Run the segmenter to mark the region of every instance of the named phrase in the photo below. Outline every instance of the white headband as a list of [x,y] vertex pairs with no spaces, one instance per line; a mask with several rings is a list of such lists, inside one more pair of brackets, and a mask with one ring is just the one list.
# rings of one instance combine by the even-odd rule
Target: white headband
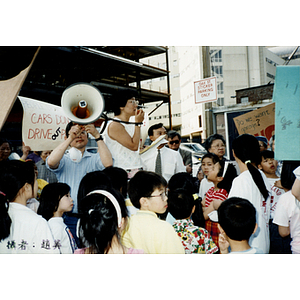
[[101,194],[105,196],[110,200],[114,207],[116,211],[117,215],[118,223],[118,227],[121,227],[121,223],[122,219],[121,209],[119,204],[115,197],[110,193],[108,191],[102,190],[95,190],[91,192],[86,195],[88,196],[92,194]]

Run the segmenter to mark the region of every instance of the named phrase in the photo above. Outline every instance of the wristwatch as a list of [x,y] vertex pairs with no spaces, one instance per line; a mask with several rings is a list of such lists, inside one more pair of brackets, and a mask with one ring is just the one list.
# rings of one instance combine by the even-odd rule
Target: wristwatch
[[102,136],[100,134],[100,137],[94,140],[97,142],[100,140],[103,140]]

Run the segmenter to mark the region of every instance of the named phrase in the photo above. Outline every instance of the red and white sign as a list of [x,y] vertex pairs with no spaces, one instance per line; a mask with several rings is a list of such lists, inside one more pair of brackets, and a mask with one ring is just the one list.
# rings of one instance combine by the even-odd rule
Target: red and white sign
[[217,101],[217,94],[216,77],[212,77],[194,82],[195,96],[195,104],[210,102]]
[[30,147],[33,151],[37,151],[52,150],[64,141],[65,133],[65,128],[69,121],[69,120],[65,115],[61,107],[44,102],[29,98],[18,96],[21,102],[23,107],[22,138],[25,145]]

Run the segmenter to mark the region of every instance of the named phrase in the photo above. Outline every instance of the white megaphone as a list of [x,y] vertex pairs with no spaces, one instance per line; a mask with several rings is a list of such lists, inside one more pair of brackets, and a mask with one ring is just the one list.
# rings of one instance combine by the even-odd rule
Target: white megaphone
[[86,83],[77,83],[72,85],[65,89],[62,95],[61,101],[61,105],[66,117],[68,117],[70,121],[80,125],[93,123],[98,120],[101,116],[103,112],[105,104],[104,98],[98,89],[90,84]]

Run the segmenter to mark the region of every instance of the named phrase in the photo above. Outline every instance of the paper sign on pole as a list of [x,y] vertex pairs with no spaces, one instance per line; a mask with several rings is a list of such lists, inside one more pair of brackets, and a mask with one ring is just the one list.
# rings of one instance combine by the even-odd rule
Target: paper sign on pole
[[256,136],[265,136],[269,141],[274,133],[275,127],[275,102],[265,106],[234,118],[233,119],[239,134],[243,134],[247,133]]
[[212,77],[194,82],[195,98],[195,104],[210,102],[216,101],[218,99],[217,98],[216,77]]
[[273,100],[276,104],[275,127],[275,158],[279,160],[300,160],[300,66],[277,66],[273,95]]
[[32,151],[52,150],[60,144],[64,140],[65,134],[65,126],[69,123],[69,119],[65,115],[61,107],[44,102],[24,97],[18,96],[22,104],[24,113],[23,112],[22,133],[22,139],[25,145],[30,147]]

